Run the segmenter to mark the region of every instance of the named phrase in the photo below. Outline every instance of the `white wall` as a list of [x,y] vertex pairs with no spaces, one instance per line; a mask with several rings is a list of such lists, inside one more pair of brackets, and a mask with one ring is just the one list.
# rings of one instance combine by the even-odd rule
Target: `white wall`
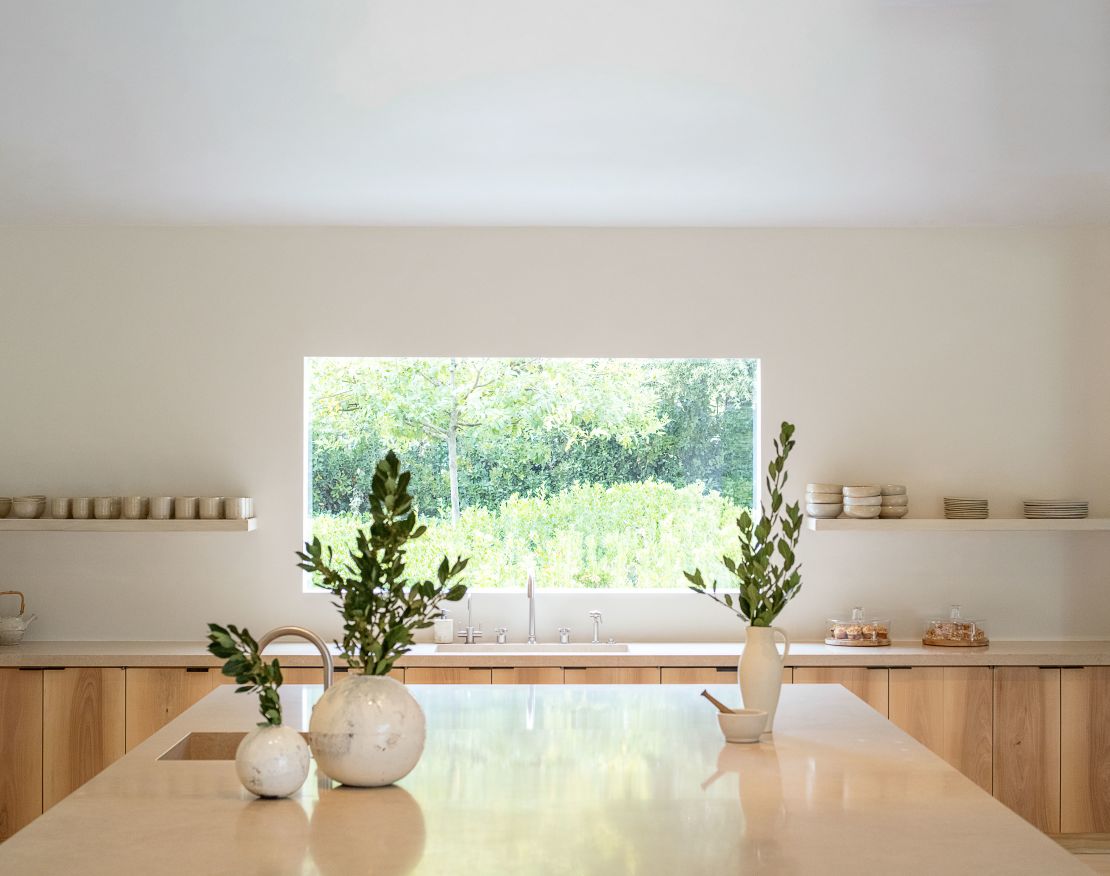
[[[246,624],[256,630],[295,621],[334,635],[339,627],[326,597],[303,594],[293,555],[302,540],[302,362],[305,355],[460,354],[756,356],[763,360],[763,433],[766,441],[785,417],[799,426],[791,483],[798,490],[807,480],[907,483],[914,516],[937,516],[943,494],[986,494],[997,515],[1017,515],[1022,496],[1088,495],[1095,515],[1110,516],[1110,352],[1110,230],[651,230],[119,229],[0,229],[0,387],[0,494],[253,494],[260,526],[253,535],[0,533],[0,585],[27,591],[40,639],[200,639],[208,620]],[[781,619],[800,638],[817,638],[824,617],[860,603],[894,617],[896,637],[913,637],[922,618],[956,601],[989,620],[994,638],[1110,638],[1110,534],[807,534],[803,534],[804,589]],[[584,634],[590,608],[606,611],[606,633],[630,639],[737,639],[742,631],[724,610],[689,592],[624,595],[543,594],[538,612],[543,635],[564,623]],[[487,629],[504,622],[519,639],[527,612],[519,594],[477,594],[474,608]]]

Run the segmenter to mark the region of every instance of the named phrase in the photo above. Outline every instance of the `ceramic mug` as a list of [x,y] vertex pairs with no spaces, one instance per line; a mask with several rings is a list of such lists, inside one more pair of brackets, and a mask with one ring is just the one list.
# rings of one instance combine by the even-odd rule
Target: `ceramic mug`
[[138,496],[129,496],[122,499],[121,507],[122,517],[126,519],[146,519],[149,505],[148,500],[144,497]]
[[224,513],[225,519],[248,519],[254,517],[253,503],[253,499],[246,497],[229,497],[224,499]]
[[50,504],[51,518],[56,519],[66,519],[70,517],[71,511],[71,500],[68,498],[52,498]]
[[149,515],[151,519],[164,520],[173,518],[174,501],[172,497],[151,497],[149,500]]
[[89,519],[93,517],[93,499],[87,497],[71,498],[71,514],[74,519]]
[[198,500],[198,506],[199,518],[208,520],[215,519],[221,519],[223,510],[223,503],[224,501],[222,497],[203,497]]
[[118,519],[120,516],[121,504],[119,497],[96,497],[93,503],[93,511],[96,519]]
[[196,519],[198,511],[198,501],[197,497],[184,497],[180,496],[174,498],[173,502],[175,519]]

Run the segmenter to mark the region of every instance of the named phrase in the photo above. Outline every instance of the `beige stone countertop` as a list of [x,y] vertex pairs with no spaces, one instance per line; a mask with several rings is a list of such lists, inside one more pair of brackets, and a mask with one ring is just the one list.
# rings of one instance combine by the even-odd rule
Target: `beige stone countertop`
[[[998,641],[984,648],[926,647],[917,642],[897,642],[888,647],[869,648],[828,646],[821,643],[794,643],[785,664],[789,666],[934,666],[1013,665],[1064,666],[1110,665],[1110,641],[1017,642]],[[468,652],[437,653],[433,644],[418,644],[398,662],[398,666],[475,667],[553,666],[568,667],[607,666],[734,666],[743,648],[739,643],[629,643],[627,652],[530,652],[527,645],[519,643],[506,646],[476,645]],[[219,665],[200,642],[85,641],[76,642],[27,641],[17,646],[0,647],[0,667],[117,666],[158,667]],[[288,666],[315,666],[320,662],[315,650],[306,644],[278,642],[265,651]]]
[[[191,731],[248,731],[257,719],[255,699],[221,687],[0,846],[0,873],[37,874],[324,874],[591,874],[761,873],[788,874],[947,873],[1076,876],[1090,872],[1056,844],[848,692],[837,686],[785,686],[773,739],[749,745],[724,744],[712,708],[698,697],[699,686],[459,686],[411,686],[428,717],[427,744],[422,760],[397,786],[381,789],[336,788],[313,772],[298,794],[286,800],[254,800],[238,783],[232,761],[161,761],[157,758]],[[281,691],[288,725],[303,728],[321,687],[292,685]],[[735,693],[730,684],[713,688],[724,699]]]

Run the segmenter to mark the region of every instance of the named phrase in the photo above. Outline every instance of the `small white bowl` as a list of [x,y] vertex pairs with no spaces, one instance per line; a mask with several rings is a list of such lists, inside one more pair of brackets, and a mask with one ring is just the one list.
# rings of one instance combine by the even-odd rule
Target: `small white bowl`
[[807,504],[842,504],[843,500],[842,494],[838,492],[813,492],[807,491],[806,496],[806,500]]
[[12,502],[11,513],[12,517],[23,519],[36,519],[42,516],[45,510],[45,498],[40,499],[36,497],[15,497]]
[[907,491],[906,487],[903,485],[883,484],[881,488],[883,496],[901,496],[906,495]]
[[866,497],[846,497],[842,500],[845,506],[877,506],[883,504],[883,498],[879,496],[870,496]]
[[881,512],[881,506],[877,505],[867,505],[863,506],[857,505],[845,505],[843,513],[846,517],[858,519],[873,519],[878,518]]
[[908,512],[908,506],[904,505],[884,505],[880,506],[880,518],[885,519],[899,519],[906,516]]
[[807,492],[816,493],[820,493],[824,492],[841,494],[842,489],[842,485],[838,484],[824,483],[808,483],[806,487]]
[[883,495],[882,497],[882,506],[908,506],[908,495]]
[[728,714],[718,712],[718,724],[727,743],[749,743],[758,742],[766,727],[767,719],[766,711],[754,709],[738,709]]
[[839,516],[843,509],[843,505],[839,504],[806,504],[806,512],[810,517],[820,519],[826,519],[835,518]]
[[846,497],[864,497],[881,496],[882,490],[881,486],[871,485],[849,485],[843,487],[843,495]]

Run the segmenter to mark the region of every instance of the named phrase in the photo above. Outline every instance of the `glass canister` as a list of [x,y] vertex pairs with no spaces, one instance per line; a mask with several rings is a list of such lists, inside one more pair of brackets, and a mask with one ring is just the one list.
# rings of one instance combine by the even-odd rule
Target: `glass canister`
[[928,645],[952,647],[968,647],[987,646],[989,642],[983,621],[963,618],[960,605],[952,605],[947,618],[928,621],[923,638],[923,644]]
[[890,645],[890,620],[884,619],[866,618],[862,607],[853,607],[851,619],[845,620],[829,618],[827,622],[825,643],[831,645],[861,647],[870,647]]

